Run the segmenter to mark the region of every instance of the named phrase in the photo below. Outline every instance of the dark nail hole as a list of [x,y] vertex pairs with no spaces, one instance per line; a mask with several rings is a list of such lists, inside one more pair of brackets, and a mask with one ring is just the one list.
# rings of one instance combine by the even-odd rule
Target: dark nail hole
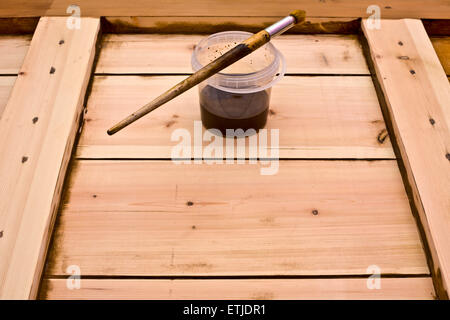
[[91,197],[96,198],[98,196],[95,194]]
[[60,40],[59,42],[59,46],[60,45],[64,44],[65,41],[64,40]]
[[435,123],[435,120],[432,118],[429,119],[429,120],[432,125],[436,124]]
[[38,117],[34,117],[32,120],[33,124],[34,124],[38,121]]
[[0,231],[0,238],[4,237],[3,236],[3,231],[4,230]]
[[416,72],[414,71],[416,70],[411,69],[410,72],[413,76]]
[[22,163],[25,163],[28,159],[28,157],[24,156],[22,158]]
[[55,69],[54,67],[51,67],[50,72],[50,74],[54,74],[56,70]]
[[318,213],[318,210],[314,209],[313,211],[312,209],[312,214],[314,215],[318,215],[319,211]]
[[26,72],[21,71],[17,74],[22,75],[26,74],[24,73]]
[[189,201],[185,204],[188,206],[192,206],[195,204],[191,201]]
[[402,41],[398,41],[398,45],[403,46],[403,42]]
[[450,153],[447,153],[446,156],[447,159],[450,160]]
[[192,229],[196,229],[196,226],[194,225],[193,224]]

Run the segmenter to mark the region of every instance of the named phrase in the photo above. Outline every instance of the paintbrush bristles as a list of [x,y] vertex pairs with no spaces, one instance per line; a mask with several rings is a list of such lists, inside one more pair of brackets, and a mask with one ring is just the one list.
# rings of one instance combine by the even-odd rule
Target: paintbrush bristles
[[290,16],[293,16],[296,20],[296,24],[304,22],[304,21],[306,17],[306,12],[302,10],[296,10],[292,12],[291,11]]

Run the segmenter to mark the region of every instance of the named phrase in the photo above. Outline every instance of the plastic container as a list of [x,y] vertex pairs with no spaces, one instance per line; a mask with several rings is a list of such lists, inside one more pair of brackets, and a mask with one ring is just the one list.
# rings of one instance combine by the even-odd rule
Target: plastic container
[[[215,128],[225,134],[227,129],[241,129],[245,130],[252,129],[259,130],[265,126],[267,119],[270,101],[271,87],[285,75],[285,61],[283,56],[270,42],[259,49],[198,85],[202,122],[205,128],[210,129]],[[200,41],[194,50],[192,57],[192,67],[195,72],[253,34],[239,31],[228,31],[214,34]]]

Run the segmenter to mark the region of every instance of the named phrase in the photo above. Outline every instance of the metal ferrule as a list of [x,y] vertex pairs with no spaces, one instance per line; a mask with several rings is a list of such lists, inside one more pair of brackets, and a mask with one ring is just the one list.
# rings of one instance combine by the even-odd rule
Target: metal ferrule
[[286,17],[282,19],[270,26],[265,29],[269,34],[272,37],[276,36],[284,32],[290,28],[296,23],[296,19],[292,16],[286,16]]

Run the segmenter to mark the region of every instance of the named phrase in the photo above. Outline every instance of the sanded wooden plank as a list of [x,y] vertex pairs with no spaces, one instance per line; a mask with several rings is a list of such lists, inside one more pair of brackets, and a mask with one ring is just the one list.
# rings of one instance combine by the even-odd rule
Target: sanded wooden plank
[[145,280],[81,279],[81,289],[70,290],[66,287],[67,279],[45,279],[40,295],[40,299],[121,299],[180,300],[220,300],[224,299],[237,300],[319,299],[356,299],[360,300],[369,299],[434,299],[434,291],[431,279],[427,277],[419,278],[381,278],[381,289],[368,289],[366,278],[356,279],[251,279],[191,280]]
[[41,18],[10,98],[0,121],[0,180],[2,184],[0,191],[0,230],[2,236],[0,240],[0,298],[15,299],[35,298],[43,266],[49,239],[59,201],[61,189],[76,133],[84,97],[92,66],[96,39],[99,28],[99,18],[84,18],[82,28],[73,30],[66,28],[66,18]]
[[442,66],[420,20],[406,20],[381,20],[381,29],[369,29],[365,20],[362,26],[369,45],[377,76],[387,104],[386,109],[391,121],[414,198],[432,253],[434,270],[439,296],[444,298],[448,296],[450,285],[450,168],[450,86]]
[[446,36],[448,37],[434,37],[430,38],[437,55],[447,75],[450,75],[450,36]]
[[2,116],[3,111],[5,108],[7,103],[15,81],[17,77],[13,76],[10,76],[6,77],[0,77],[0,119]]
[[[267,129],[279,129],[279,149],[280,157],[298,158],[394,158],[372,81],[369,77],[286,77],[273,88]],[[174,130],[184,128],[189,130],[193,139],[194,121],[200,121],[200,112],[197,89],[191,90],[133,124],[114,136],[107,135],[106,131],[111,125],[175,84],[183,78],[179,76],[143,77],[96,76],[89,100],[85,123],[77,151],[77,157],[86,158],[171,158],[172,148],[180,142],[170,140]],[[204,141],[204,146],[211,143]]]
[[[168,2],[164,0],[154,0],[150,2],[143,0],[117,0],[113,1],[101,0],[77,0],[76,4],[80,7],[82,16],[204,16],[284,16],[290,11],[297,9],[304,9],[310,17],[368,17],[367,8],[371,5],[378,4],[383,18],[424,18],[447,19],[450,5],[447,0],[427,0],[425,6],[423,0],[392,0],[381,3],[376,3],[372,0],[341,0],[332,2],[312,0],[281,0],[275,3],[269,0],[255,0],[233,1],[232,5],[227,1],[192,0],[187,5],[185,0],[172,0]],[[31,1],[17,0],[3,0],[0,4],[0,16],[31,16],[52,15],[63,16],[67,15],[67,8],[74,3],[70,0],[35,0]]]
[[22,65],[24,59],[29,47],[31,39],[31,35],[24,35],[20,36],[16,35],[12,36],[4,36],[0,35],[0,74],[17,74]]
[[[207,35],[182,35],[135,34],[131,35],[106,35],[104,39],[96,73],[192,73],[191,62],[191,57],[194,46]],[[273,44],[282,52],[286,59],[287,73],[348,74],[369,74],[357,37],[353,35],[284,35],[272,40]]]
[[196,165],[176,164],[171,161],[90,161],[76,161],[48,261],[47,276],[64,275],[70,265],[78,265],[83,275],[144,275],[148,276],[171,275],[338,275],[365,274],[368,266],[377,265],[383,274],[428,274],[428,269],[418,233],[395,161],[280,161],[278,174],[260,175],[260,168],[268,164],[200,164]]

